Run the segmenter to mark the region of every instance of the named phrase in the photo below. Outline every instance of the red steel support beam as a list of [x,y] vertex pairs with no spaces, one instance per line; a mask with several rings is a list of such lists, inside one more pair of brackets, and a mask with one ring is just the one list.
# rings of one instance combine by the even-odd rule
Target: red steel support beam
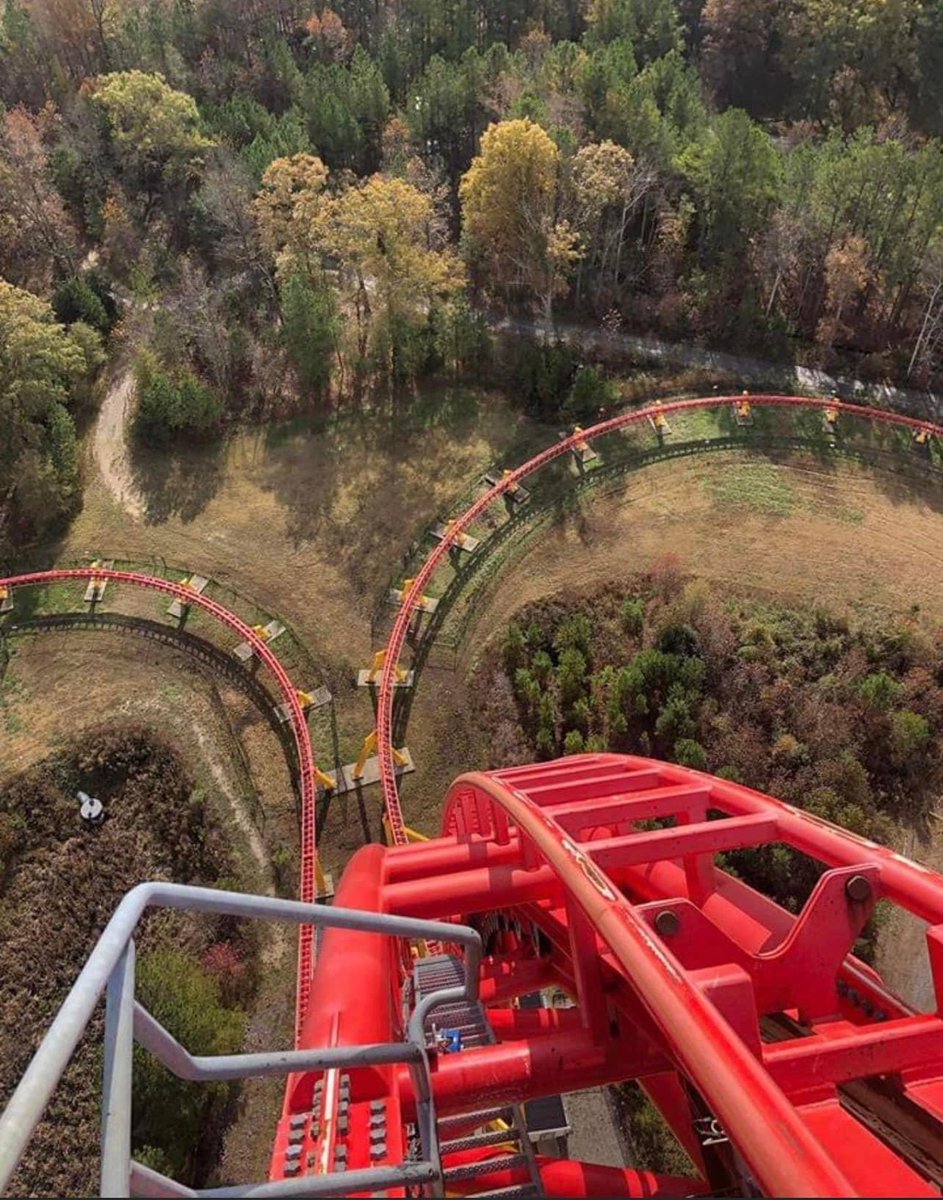
[[674,963],[650,933],[644,921],[583,852],[565,838],[525,796],[482,773],[460,775],[450,790],[446,805],[472,787],[506,809],[523,836],[529,838],[583,911],[626,973],[652,1021],[676,1057],[678,1065],[701,1092],[766,1191],[779,1195],[831,1196],[849,1194],[849,1184],[780,1089],[695,984]]
[[[497,1045],[464,1050],[459,1053],[439,1055],[435,1061],[432,1079],[436,1110],[440,1116],[466,1113],[476,1097],[486,1098],[489,1105],[499,1105],[559,1094],[564,1079],[568,1090],[598,1086],[665,1070],[667,1061],[640,1040],[625,1038],[599,1045],[583,1029],[547,1033]],[[398,1068],[398,1079],[406,1120],[414,1116],[412,1084],[408,1069]]]

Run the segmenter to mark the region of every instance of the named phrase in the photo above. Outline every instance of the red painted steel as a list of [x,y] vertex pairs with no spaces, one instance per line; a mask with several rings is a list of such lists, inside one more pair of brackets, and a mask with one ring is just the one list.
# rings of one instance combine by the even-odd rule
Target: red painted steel
[[[290,712],[292,729],[298,758],[301,811],[301,855],[299,899],[312,904],[317,899],[315,810],[317,797],[316,762],[305,715],[298,696],[298,689],[271,648],[249,625],[216,601],[181,584],[140,573],[88,566],[22,574],[0,579],[0,586],[12,589],[91,579],[127,584],[164,593],[185,604],[199,607],[245,640],[271,673]],[[312,926],[301,926],[299,934],[298,974],[296,1009],[296,1042],[307,1006],[314,963],[314,943]]]
[[[890,899],[932,923],[928,936],[934,986],[943,997],[943,878],[886,849],[752,790],[680,767],[631,756],[596,754],[457,778],[447,795],[441,837],[421,845],[363,850],[341,887],[347,903],[392,912],[477,923],[485,943],[481,993],[497,1043],[432,1056],[432,1088],[439,1117],[453,1122],[443,1157],[448,1168],[497,1159],[486,1181],[513,1187],[521,1168],[500,1165],[507,1148],[468,1146],[461,1140],[483,1123],[472,1114],[484,1108],[630,1079],[642,1080],[707,1180],[678,1182],[687,1195],[724,1185],[723,1170],[736,1169],[754,1193],[785,1195],[938,1195],[934,1176],[924,1170],[933,1137],[919,1121],[938,1121],[943,1096],[943,1017],[914,1012],[849,953],[878,899]],[[305,1028],[313,1045],[386,1036],[401,982],[381,942],[339,932]],[[714,865],[714,854],[743,840],[745,830],[812,855],[827,868],[800,914],[791,915]],[[900,1146],[845,1109],[841,1088],[877,1077],[898,1082],[906,1133],[917,1125],[917,1143]],[[544,1179],[547,1194],[595,1195],[632,1194],[640,1180],[599,1174],[577,1162]],[[387,1076],[386,1109],[405,1125],[415,1116],[412,1078],[402,1066]],[[508,1008],[514,994],[557,986],[577,1003],[570,1010]],[[301,1077],[286,1115],[309,1108],[317,1076]],[[706,1142],[681,1079],[701,1098],[710,1135]],[[351,1084],[352,1116],[359,1097],[378,1099],[377,1082]],[[330,1161],[322,1135],[312,1136],[303,1149],[317,1161]],[[639,829],[652,815],[676,817],[675,829]],[[348,1167],[369,1163],[355,1140],[349,1143]],[[785,1040],[769,1040],[768,1019],[786,1022]],[[345,938],[359,937],[361,962],[346,955]],[[726,1145],[727,1163],[719,1174],[712,1142]]]
[[[412,612],[450,547],[495,499],[576,445],[663,414],[735,404],[740,396],[671,402],[626,413],[560,441],[501,480],[453,522],[420,571],[394,622],[380,684],[377,723],[383,789],[394,845],[360,850],[345,873],[337,897],[350,907],[477,923],[486,946],[479,984],[497,1043],[431,1054],[431,1083],[439,1118],[452,1121],[443,1152],[446,1166],[496,1165],[475,1181],[510,1187],[525,1181],[519,1165],[501,1166],[502,1147],[461,1140],[484,1122],[474,1114],[491,1106],[630,1079],[643,1082],[708,1182],[539,1160],[547,1195],[694,1195],[733,1177],[752,1191],[787,1196],[939,1194],[943,1155],[934,1142],[943,1107],[943,877],[798,809],[728,781],[635,756],[595,754],[459,777],[447,794],[441,838],[407,846],[391,746],[394,678]],[[413,1078],[405,1067],[298,1073],[289,1081],[271,1175],[361,1167],[402,1160],[414,1111]],[[316,975],[312,931],[305,927],[299,939],[296,1045],[307,1047],[381,1042],[402,1036],[402,984],[411,964],[394,942],[380,936],[331,931]],[[204,610],[245,640],[271,673],[288,707],[299,761],[302,812],[301,899],[316,900],[315,757],[297,689],[264,638],[224,606],[179,584],[137,573],[89,566],[0,578],[9,589],[97,578],[152,589]],[[889,900],[930,924],[926,939],[938,1011],[917,1014],[850,952],[878,900]],[[719,852],[784,842],[827,868],[799,915],[788,913],[714,865]],[[916,419],[841,402],[782,396],[750,396],[751,405],[821,409],[943,435],[943,428]],[[520,1010],[509,1005],[528,990],[560,988],[576,1003],[570,1010]],[[641,829],[642,822],[671,817],[671,827]],[[900,1128],[887,1128],[899,1100]]]
[[[410,593],[404,597],[389,637],[378,692],[377,721],[378,750],[385,804],[394,845],[405,845],[407,838],[399,796],[392,745],[392,722],[396,675],[410,621],[418,601],[452,548],[492,503],[546,465],[574,450],[578,445],[649,420],[657,413],[668,415],[701,409],[726,408],[743,401],[743,395],[669,401],[622,413],[560,440],[507,474],[459,516],[453,519],[415,577]],[[943,427],[898,413],[835,400],[765,394],[748,396],[750,404],[756,407],[793,407],[799,409],[836,410],[840,414],[916,430],[925,430],[938,437],[943,437]]]

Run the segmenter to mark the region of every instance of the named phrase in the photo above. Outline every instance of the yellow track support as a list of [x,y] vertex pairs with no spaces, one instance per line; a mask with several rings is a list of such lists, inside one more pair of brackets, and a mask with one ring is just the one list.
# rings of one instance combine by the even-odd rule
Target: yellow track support
[[[519,489],[517,482],[513,482],[507,489],[509,493],[516,493]],[[503,472],[503,478],[507,479],[513,472],[509,469],[505,469]]]
[[264,641],[268,641],[271,635],[266,626],[256,625],[251,628],[255,634]]
[[[925,428],[921,428],[914,433],[914,440],[917,444],[922,446],[928,444],[932,435],[929,430]],[[4,598],[1,591],[0,593],[0,599]]]
[[316,886],[318,895],[323,895],[328,891],[326,878],[321,863],[319,854],[315,861]]
[[[420,843],[430,841],[429,837],[420,833],[412,828],[404,826],[404,831],[409,843]],[[384,829],[387,845],[392,844],[391,837],[391,831],[387,815],[384,813],[382,820],[382,824]]]
[[332,791],[336,790],[336,780],[333,776],[329,775],[315,765],[314,771],[316,782],[327,791]]
[[[368,678],[371,683],[375,682],[380,671],[382,670],[386,662],[387,652],[385,649],[376,652],[373,657],[372,665],[369,673]],[[407,676],[407,672],[397,664],[395,671],[395,677],[398,682],[404,681]],[[404,589],[404,600],[405,598],[405,587]]]
[[[378,745],[377,734],[375,730],[370,733],[365,738],[358,758],[351,773],[351,777],[355,780],[362,778],[368,758],[377,751]],[[408,758],[394,747],[392,751],[392,755],[395,763],[400,766],[408,765]]]
[[583,429],[581,425],[578,424],[574,426],[573,432],[578,438],[576,445],[576,449],[581,453],[587,452],[589,448],[587,441],[583,437],[579,436],[583,434]]
[[359,755],[351,775],[354,780],[362,778],[367,760],[377,749],[377,733],[374,731],[369,734],[365,738]]
[[742,399],[737,404],[737,415],[746,420],[751,417],[752,407],[748,397],[749,393],[744,391]]
[[[416,581],[413,577],[403,581],[400,591],[400,602],[403,603],[410,599],[415,586]],[[420,605],[428,601],[428,597],[424,595],[420,595],[415,599]]]
[[667,428],[667,420],[664,414],[657,409],[661,402],[656,400],[656,410],[652,416],[652,422],[656,429],[660,431]]
[[308,709],[314,704],[314,698],[312,694],[305,691],[299,690],[295,692],[302,709]]

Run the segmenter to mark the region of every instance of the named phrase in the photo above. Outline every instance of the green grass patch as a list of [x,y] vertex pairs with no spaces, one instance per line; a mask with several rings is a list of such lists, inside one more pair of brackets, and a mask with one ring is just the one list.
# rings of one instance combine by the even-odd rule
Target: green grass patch
[[725,470],[712,475],[704,482],[716,505],[743,508],[769,515],[789,516],[796,506],[796,498],[794,490],[784,479],[776,467],[766,462],[751,462],[731,466]]

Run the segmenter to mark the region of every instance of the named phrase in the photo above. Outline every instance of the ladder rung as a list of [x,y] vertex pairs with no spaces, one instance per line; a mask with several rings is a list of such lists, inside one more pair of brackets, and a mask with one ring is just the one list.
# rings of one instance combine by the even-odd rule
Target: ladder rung
[[476,1162],[448,1168],[444,1172],[443,1178],[448,1182],[474,1178],[481,1175],[485,1175],[497,1170],[509,1170],[528,1167],[528,1160],[526,1154],[521,1153],[480,1160]]
[[457,1114],[439,1119],[438,1128],[441,1133],[455,1128],[475,1127],[486,1124],[495,1119],[507,1119],[511,1114],[510,1106],[504,1106],[472,1111],[464,1114]]
[[441,1154],[445,1155],[476,1148],[502,1144],[509,1142],[519,1141],[519,1135],[516,1129],[511,1128],[504,1130],[492,1130],[482,1134],[478,1134],[441,1143],[440,1148]]

